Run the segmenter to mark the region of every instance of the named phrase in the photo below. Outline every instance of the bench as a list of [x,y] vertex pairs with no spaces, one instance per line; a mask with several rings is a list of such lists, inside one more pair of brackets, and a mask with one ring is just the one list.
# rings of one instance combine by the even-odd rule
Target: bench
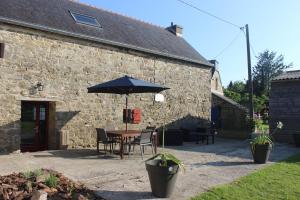
[[212,144],[214,144],[215,138],[216,133],[217,133],[215,129],[206,130],[208,129],[206,128],[194,128],[196,129],[181,128],[184,134],[184,141],[189,142],[196,142],[196,144],[199,144],[199,141],[202,141],[203,144],[206,139],[206,144],[209,144],[210,138],[212,142]]

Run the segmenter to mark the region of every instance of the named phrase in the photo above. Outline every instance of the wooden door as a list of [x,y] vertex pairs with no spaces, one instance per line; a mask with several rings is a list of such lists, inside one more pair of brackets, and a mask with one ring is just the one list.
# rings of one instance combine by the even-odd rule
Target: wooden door
[[48,135],[49,113],[49,102],[38,102],[22,101],[21,106],[21,152],[30,151],[40,151],[48,149]]

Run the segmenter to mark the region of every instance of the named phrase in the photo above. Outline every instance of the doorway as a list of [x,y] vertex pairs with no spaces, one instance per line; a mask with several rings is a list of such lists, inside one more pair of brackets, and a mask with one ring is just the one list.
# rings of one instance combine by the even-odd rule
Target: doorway
[[21,104],[21,152],[34,151],[40,151],[48,149],[48,137],[49,115],[49,102],[38,102],[26,101],[22,101]]

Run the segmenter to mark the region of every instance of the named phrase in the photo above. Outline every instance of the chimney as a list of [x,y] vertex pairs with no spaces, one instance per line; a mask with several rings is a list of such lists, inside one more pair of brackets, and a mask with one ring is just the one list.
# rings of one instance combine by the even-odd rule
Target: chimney
[[212,75],[213,75],[215,71],[219,71],[219,64],[217,60],[209,60],[210,63],[213,64],[213,68],[212,66],[211,71]]
[[174,24],[172,23],[174,22],[171,22],[171,26],[166,28],[166,30],[167,30],[177,36],[182,37],[183,32],[183,28],[181,26]]

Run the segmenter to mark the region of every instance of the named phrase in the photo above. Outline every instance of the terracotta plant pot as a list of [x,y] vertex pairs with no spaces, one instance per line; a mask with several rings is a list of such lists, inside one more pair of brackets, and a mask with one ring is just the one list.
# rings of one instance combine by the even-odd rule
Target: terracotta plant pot
[[268,161],[271,150],[271,145],[269,144],[255,144],[253,149],[253,146],[251,146],[251,149],[253,157],[255,163],[259,164],[263,164],[267,162]]
[[179,166],[172,162],[168,162],[168,167],[163,167],[159,166],[159,164],[160,160],[150,160],[145,163],[149,178],[152,191],[152,194],[156,197],[162,198],[166,198],[170,197],[174,189],[179,169]]
[[300,134],[293,134],[294,142],[296,146],[296,147],[300,147]]

